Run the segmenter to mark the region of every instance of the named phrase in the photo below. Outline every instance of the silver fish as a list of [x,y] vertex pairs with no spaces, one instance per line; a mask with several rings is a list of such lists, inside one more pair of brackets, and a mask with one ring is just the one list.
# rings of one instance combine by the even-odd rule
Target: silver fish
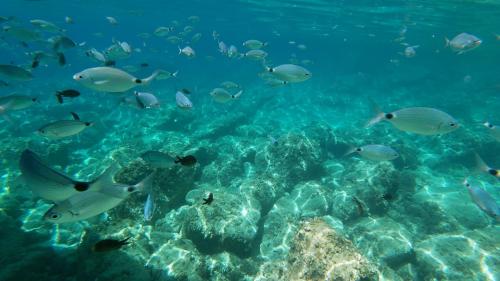
[[217,102],[221,103],[225,103],[231,100],[239,98],[243,92],[243,90],[240,90],[238,93],[234,94],[229,93],[229,92],[222,88],[215,88],[209,93],[212,98]]
[[79,193],[90,190],[96,190],[100,188],[102,179],[109,176],[109,169],[95,180],[90,182],[85,182],[73,180],[72,178],[51,168],[41,160],[39,156],[29,149],[23,151],[19,163],[19,165],[23,178],[34,194],[44,199],[55,202],[59,202]]
[[496,125],[494,125],[488,122],[485,122],[483,125],[488,128],[490,133],[496,141],[500,142],[500,127]]
[[267,52],[264,51],[259,49],[254,49],[256,50],[251,50],[245,53],[244,56],[247,58],[255,60],[264,60],[267,56],[268,55]]
[[169,155],[165,153],[158,151],[147,151],[140,156],[145,162],[156,168],[167,168],[171,167],[175,165],[175,159]]
[[88,191],[74,195],[63,201],[57,203],[45,213],[44,218],[47,221],[55,223],[62,223],[79,221],[98,215],[115,207],[125,200],[131,194],[137,192],[147,191],[151,189],[153,174],[151,174],[136,185],[127,185],[115,183],[111,177],[107,179],[109,181],[105,184],[101,184],[102,188],[96,191]]
[[78,116],[74,113],[72,113],[75,120],[59,120],[45,125],[41,127],[38,131],[40,134],[50,139],[57,139],[72,136],[77,134],[81,132],[94,124],[91,122],[85,122],[80,120]]
[[139,92],[135,91],[134,94],[136,98],[137,104],[138,104],[140,108],[146,109],[153,108],[158,108],[160,105],[158,98],[154,95],[150,93],[143,92]]
[[248,40],[243,43],[243,46],[248,48],[251,49],[255,50],[256,49],[260,49],[268,45],[267,44],[267,43],[262,42],[258,40],[252,39],[250,40]]
[[152,193],[149,193],[146,200],[144,208],[144,218],[146,221],[150,221],[152,218],[154,214],[155,207],[154,203],[154,199],[152,195]]
[[228,51],[228,49],[226,45],[223,41],[219,41],[218,44],[218,49],[221,54],[226,55]]
[[27,108],[31,106],[36,102],[37,102],[37,98],[32,97],[24,95],[21,95],[14,94],[3,97],[0,97],[0,106],[4,106],[6,110],[19,110]]
[[362,157],[366,159],[377,161],[385,161],[392,160],[400,156],[395,150],[390,147],[383,145],[373,144],[371,145],[367,145],[350,149],[345,155],[348,155],[354,153],[358,153]]
[[498,222],[500,222],[500,208],[496,202],[491,196],[490,194],[483,189],[477,186],[472,186],[466,179],[463,183],[468,190],[472,200],[480,209],[488,215],[494,218]]
[[192,102],[190,100],[186,95],[189,92],[185,90],[181,90],[176,92],[176,102],[179,107],[183,109],[191,109],[193,106]]
[[486,173],[495,177],[498,179],[500,179],[500,170],[492,168],[484,162],[482,158],[476,153],[475,152],[476,168],[478,171]]
[[267,71],[273,75],[276,78],[280,80],[293,83],[302,82],[307,80],[311,78],[312,76],[311,72],[304,68],[300,66],[292,64],[284,64],[273,68],[271,67],[266,67]]
[[414,133],[422,135],[430,135],[445,134],[453,131],[459,128],[459,123],[450,115],[442,111],[433,108],[421,107],[414,107],[401,109],[390,113],[385,113],[380,110],[376,104],[372,104],[377,113],[367,124],[367,126],[371,126],[381,121],[387,121],[400,130]]
[[178,47],[179,51],[179,55],[181,55],[181,54],[189,58],[191,58],[195,57],[196,54],[194,50],[189,46],[187,46],[183,48]]
[[480,46],[482,42],[482,40],[473,35],[466,33],[462,33],[455,36],[451,41],[447,38],[445,38],[446,42],[446,47],[450,47],[452,51],[457,53],[458,54],[462,54],[469,51],[474,49]]
[[28,71],[20,67],[12,65],[0,64],[0,74],[12,79],[22,81],[27,81],[32,79],[33,75]]

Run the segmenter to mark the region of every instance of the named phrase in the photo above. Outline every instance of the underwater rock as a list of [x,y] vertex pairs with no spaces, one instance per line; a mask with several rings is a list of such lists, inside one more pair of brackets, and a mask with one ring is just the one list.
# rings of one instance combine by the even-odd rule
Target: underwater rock
[[341,281],[356,280],[378,280],[376,267],[372,264],[363,256],[359,252],[350,241],[339,234],[321,219],[312,219],[301,222],[299,228],[292,241],[290,251],[286,259],[270,265],[269,262],[262,265],[255,279],[259,281],[270,280],[278,281],[293,280],[301,280],[306,281],[311,280],[337,280]]
[[364,253],[368,253],[368,257],[381,263],[387,265],[395,270],[407,264],[414,262],[415,258],[414,247],[414,239],[412,234],[401,225],[389,218],[365,218],[356,222],[353,229],[350,232],[351,236],[355,237],[354,242],[359,249]]
[[498,247],[498,227],[489,227],[481,230],[468,231],[461,233],[451,233],[447,234],[433,235],[415,245],[416,258],[419,269],[419,280],[455,280],[459,281],[474,280],[495,280],[499,278],[498,264],[500,264],[500,250]]
[[265,173],[265,174],[259,176],[249,177],[243,181],[239,187],[239,191],[252,197],[259,201],[261,205],[262,210],[261,211],[263,215],[267,214],[274,204],[279,197],[283,196],[286,187],[278,175]]
[[[181,207],[176,218],[178,224],[182,226],[182,232],[185,237],[192,240],[200,251],[204,253],[212,253],[224,250],[243,256],[248,255],[252,250],[252,243],[256,236],[258,229],[258,223],[260,219],[260,204],[253,198],[225,191],[202,187],[190,191],[186,196],[186,201],[192,205]],[[202,203],[208,192],[213,193],[214,201],[209,205],[203,205]]]
[[205,120],[201,121],[204,123],[199,125],[199,129],[194,133],[193,137],[200,139],[216,139],[223,136],[232,135],[238,127],[248,123],[248,119],[246,115],[242,113],[234,113],[229,115],[225,114],[218,118],[213,118],[210,123],[205,122]]
[[290,133],[280,138],[280,145],[267,145],[264,150],[259,150],[255,156],[256,172],[265,171],[270,171],[281,175],[283,179],[290,187],[301,181],[319,179],[324,173],[321,164],[323,160],[319,146],[316,140],[314,140],[302,134]]
[[249,259],[242,259],[233,254],[227,252],[223,252],[218,254],[212,255],[207,255],[205,258],[204,263],[206,266],[207,275],[208,275],[206,280],[217,280],[221,281],[242,280],[252,280],[253,274],[254,276],[258,269],[254,262]]

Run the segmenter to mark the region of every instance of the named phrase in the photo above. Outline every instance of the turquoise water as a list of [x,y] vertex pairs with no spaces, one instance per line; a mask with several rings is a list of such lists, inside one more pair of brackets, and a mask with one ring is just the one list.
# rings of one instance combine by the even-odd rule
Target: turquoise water
[[[500,229],[497,223],[474,203],[463,184],[464,178],[485,190],[500,204],[499,180],[475,168],[474,152],[492,167],[500,167],[500,145],[484,122],[500,125],[499,37],[500,5],[497,1],[271,1],[63,1],[4,1],[0,16],[13,17],[2,21],[0,64],[12,64],[31,71],[33,78],[25,82],[1,75],[0,97],[13,93],[37,97],[38,102],[23,110],[7,110],[1,121],[0,248],[0,280],[464,280],[500,280]],[[113,179],[124,184],[134,184],[153,172],[154,211],[151,221],[145,221],[143,211],[148,192],[131,193],[122,203],[104,213],[88,219],[59,224],[46,221],[43,216],[54,203],[33,194],[19,168],[19,160],[25,148],[36,152],[49,166],[83,182],[94,179],[115,162],[122,167]],[[176,77],[154,80],[148,85],[135,87],[121,94],[95,91],[72,78],[76,72],[103,65],[84,53],[93,48],[101,52],[114,44],[113,39],[130,44],[132,50],[128,58],[116,59],[116,67],[142,79],[159,69],[178,73]],[[370,99],[387,112],[419,106],[439,109],[454,117],[460,128],[448,133],[428,136],[408,133],[385,121],[368,128],[364,125],[374,115]],[[71,120],[71,112],[94,124],[75,136],[50,140],[36,131],[45,124],[58,120]],[[218,51],[218,42],[236,46],[240,54],[249,51],[242,43],[252,38],[268,43],[261,49],[269,54],[263,62],[243,57],[230,58]],[[274,67],[284,64],[300,65],[312,73],[312,78],[296,83],[279,84],[263,66]],[[398,152],[399,157],[391,161],[371,161],[356,154],[344,156],[349,147],[383,143]],[[190,167],[177,164],[159,169],[139,157],[150,149],[176,156],[195,155],[198,164]],[[445,45],[445,38],[451,39],[464,31],[483,40],[479,47],[459,55]],[[218,104],[208,93],[225,81],[234,81],[243,91],[241,97]],[[133,98],[134,90],[153,93],[160,100],[160,108],[142,109],[123,102],[123,98]],[[48,39],[62,33],[79,45],[63,51],[67,64],[59,65]],[[92,245],[105,238],[122,239],[129,237],[131,243],[117,250],[101,253],[92,252]],[[176,106],[176,90],[187,88],[194,107],[187,110]],[[17,26],[38,33],[39,39],[27,40],[4,30]],[[64,89],[77,89],[82,95],[58,103],[54,93]],[[29,23],[34,19],[47,20],[65,31],[53,33]],[[194,59],[178,54],[178,47],[192,46],[196,53]],[[32,69],[33,51],[42,51],[48,56]],[[162,37],[153,31],[162,26],[174,29]],[[418,45],[415,56],[405,56],[405,48]],[[210,205],[201,203],[212,192],[214,200]],[[111,24],[105,17],[113,17],[118,24]]]

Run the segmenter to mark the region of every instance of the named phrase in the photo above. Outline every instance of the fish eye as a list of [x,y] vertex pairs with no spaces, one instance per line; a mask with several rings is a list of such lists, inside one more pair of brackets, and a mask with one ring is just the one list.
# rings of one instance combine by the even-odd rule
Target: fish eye
[[458,124],[455,124],[457,123],[451,122],[450,121],[449,126],[454,127]]
[[84,78],[83,75],[79,75],[78,77],[79,79],[83,79]]
[[387,113],[386,115],[385,113],[385,118],[390,120],[391,119],[395,116],[391,113]]

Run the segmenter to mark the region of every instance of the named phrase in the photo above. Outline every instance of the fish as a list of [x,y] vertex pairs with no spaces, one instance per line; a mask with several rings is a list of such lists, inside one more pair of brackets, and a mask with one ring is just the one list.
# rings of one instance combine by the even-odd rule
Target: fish
[[374,144],[370,144],[372,145],[367,145],[359,147],[354,147],[348,150],[344,155],[345,156],[353,153],[357,153],[363,158],[371,160],[380,161],[387,161],[395,159],[400,156],[395,150],[390,147],[384,145]]
[[106,60],[119,60],[128,58],[131,56],[132,50],[129,44],[125,42],[121,42],[116,40],[113,40],[113,44],[106,49],[103,53],[106,57]]
[[52,202],[59,202],[65,200],[74,195],[90,190],[96,190],[100,189],[102,183],[105,178],[110,176],[109,174],[112,170],[108,169],[102,174],[94,180],[89,182],[79,181],[73,179],[66,175],[51,168],[34,152],[28,149],[27,149],[22,152],[19,162],[19,167],[23,178],[27,185],[35,195]]
[[496,125],[494,125],[489,122],[485,122],[483,125],[488,128],[491,135],[496,141],[500,142],[500,127]]
[[166,38],[167,41],[172,44],[178,44],[183,41],[183,39],[177,36],[170,36]]
[[228,51],[228,47],[226,45],[223,41],[219,41],[218,44],[218,49],[221,54],[226,55]]
[[273,68],[271,67],[266,67],[267,72],[271,73],[274,77],[282,81],[293,83],[302,82],[309,79],[313,76],[310,71],[300,66],[292,64],[284,64]]
[[159,37],[163,37],[167,35],[175,29],[173,27],[169,27],[161,26],[157,28],[156,28],[154,32],[153,33],[154,35]]
[[0,64],[0,75],[2,75],[6,77],[14,80],[23,81],[28,81],[33,79],[33,77],[32,73],[28,71],[23,68],[13,65],[4,64]]
[[191,39],[191,42],[194,43],[198,42],[201,38],[202,37],[202,33],[197,33],[193,35]]
[[398,129],[404,131],[422,135],[432,135],[445,134],[454,131],[460,127],[459,123],[450,115],[437,109],[425,107],[410,107],[387,113],[382,112],[376,104],[372,102],[376,115],[367,123],[366,127],[369,127],[381,121],[387,121],[389,122]]
[[232,45],[231,44],[227,52],[227,56],[230,58],[235,58],[239,56],[238,50],[236,46]]
[[72,112],[74,119],[72,120],[61,120],[55,121],[45,125],[38,129],[38,132],[43,136],[50,139],[58,139],[67,137],[72,136],[78,134],[94,124],[91,122],[87,122],[81,121],[79,117],[76,113]]
[[143,153],[143,154],[139,157],[147,163],[156,168],[168,168],[172,167],[175,163],[175,159],[169,155],[165,153],[158,151],[154,151],[150,150]]
[[187,46],[183,48],[178,47],[179,51],[179,55],[181,55],[181,54],[189,58],[192,58],[196,56],[195,51],[189,46]]
[[365,211],[362,203],[357,197],[353,196],[352,198],[355,203],[357,207],[358,215],[362,216]]
[[65,30],[50,22],[44,20],[38,19],[33,19],[35,20],[30,20],[30,23],[48,32],[58,33],[65,32]]
[[92,246],[92,251],[95,252],[104,252],[111,251],[119,249],[123,246],[130,244],[131,243],[127,241],[131,238],[129,237],[127,238],[122,240],[110,239],[106,239],[99,241]]
[[240,88],[240,87],[237,83],[230,81],[225,81],[220,84],[220,86],[221,86],[226,89]]
[[240,90],[238,93],[234,94],[229,93],[228,91],[222,88],[215,88],[209,93],[210,95],[216,102],[221,103],[226,103],[229,101],[239,98],[243,92],[243,90]]
[[146,109],[152,108],[156,108],[160,107],[160,103],[157,97],[154,95],[150,93],[143,92],[139,92],[135,91],[134,94],[136,98],[137,103],[139,106],[139,108]]
[[482,211],[496,220],[496,222],[500,222],[500,208],[496,202],[494,198],[492,198],[490,194],[483,189],[477,186],[472,186],[466,178],[463,183],[468,190],[470,196],[472,200]]
[[415,46],[410,46],[406,47],[403,53],[401,54],[408,58],[411,58],[415,56],[416,54],[416,50],[414,50],[420,46],[418,45],[413,45]]
[[129,197],[131,193],[142,192],[150,192],[154,173],[148,176],[138,183],[134,185],[130,185],[115,183],[112,176],[117,172],[117,166],[113,165],[109,169],[108,177],[100,184],[100,188],[96,190],[89,190],[72,196],[62,201],[55,203],[43,216],[44,220],[53,223],[62,223],[73,222],[87,219],[96,216],[109,210],[117,206]]
[[446,47],[450,47],[450,49],[454,52],[458,54],[462,54],[472,50],[478,47],[482,44],[482,40],[475,36],[467,33],[460,33],[451,40],[447,38],[445,38],[446,43]]
[[89,57],[90,57],[99,62],[105,63],[107,60],[105,55],[94,48],[93,48],[89,50],[84,53]]
[[256,49],[260,49],[268,45],[269,44],[260,41],[258,40],[253,39],[245,41],[242,45],[247,48],[255,50]]
[[110,23],[112,25],[117,25],[118,23],[118,22],[114,17],[108,16],[104,18],[109,22],[107,23]]
[[208,196],[205,200],[205,198],[202,198],[203,201],[202,205],[210,205],[213,201],[214,199],[213,194],[214,193],[210,192],[209,191]]
[[183,109],[191,109],[193,106],[192,102],[190,100],[186,95],[187,94],[190,92],[185,89],[183,89],[176,92],[176,102],[177,106]]
[[279,145],[279,143],[277,139],[270,134],[268,134],[268,139],[270,140],[271,144],[276,145],[274,146]]
[[178,163],[184,166],[193,166],[196,164],[197,160],[194,156],[190,155],[184,157],[176,156],[176,160],[173,162],[177,164]]
[[245,57],[254,60],[264,60],[267,56],[268,55],[267,52],[264,51],[259,49],[254,49],[256,50],[251,50],[245,53],[244,56]]
[[13,110],[20,110],[25,109],[35,104],[38,100],[38,98],[26,95],[12,94],[4,97],[0,97],[0,106],[4,106],[4,113],[7,109],[8,111]]
[[145,221],[150,221],[152,218],[153,217],[155,208],[154,201],[153,197],[151,193],[149,193],[146,200],[144,208],[144,217]]
[[7,34],[12,36],[20,41],[25,42],[30,42],[37,41],[41,40],[41,36],[38,32],[32,31],[31,30],[20,27],[7,26],[3,26],[3,31]]
[[76,47],[77,44],[71,39],[68,37],[67,36],[59,35],[60,36],[55,36],[49,39],[48,41],[53,44],[53,50],[57,51],[61,50],[70,49]]
[[56,92],[56,97],[59,103],[62,104],[64,100],[63,101],[63,97],[72,98],[74,98],[80,96],[80,92],[76,90],[72,89],[65,89],[67,90],[57,91]]
[[137,78],[124,71],[117,68],[107,67],[95,67],[86,69],[73,75],[73,79],[85,86],[96,91],[116,93],[120,92],[124,92],[140,85],[147,85],[164,71],[162,70],[157,70],[148,77],[143,79]]
[[68,16],[65,17],[65,22],[68,24],[73,24],[74,22],[73,18]]
[[500,180],[500,170],[489,167],[477,153],[473,153],[475,154],[476,168],[478,171],[488,173],[488,174],[493,176]]

